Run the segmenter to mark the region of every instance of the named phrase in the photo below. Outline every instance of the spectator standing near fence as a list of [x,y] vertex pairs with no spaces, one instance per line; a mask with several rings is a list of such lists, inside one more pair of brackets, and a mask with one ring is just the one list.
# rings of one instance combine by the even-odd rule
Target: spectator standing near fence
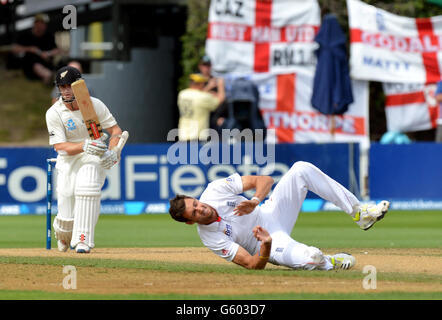
[[224,79],[220,77],[217,77],[213,76],[212,72],[212,68],[211,61],[209,56],[205,55],[201,59],[198,65],[199,73],[200,73],[207,78],[208,78],[208,80],[203,90],[207,92],[211,92],[215,93],[218,92],[218,89],[221,85],[224,89],[225,84],[224,83]]
[[203,75],[198,73],[194,73],[189,76],[189,87],[179,92],[177,102],[180,114],[178,126],[179,132],[179,141],[205,140],[207,137],[202,130],[209,129],[209,125],[210,113],[216,110],[225,97],[224,86],[219,86],[217,92],[209,92],[205,91],[205,88],[209,79]]
[[[217,77],[213,76],[212,71],[212,66],[210,56],[204,55],[200,60],[198,65],[198,69],[201,74],[209,79],[203,90],[207,92],[216,93],[218,92],[218,88],[222,87],[225,92],[225,80],[221,77]],[[227,115],[227,102],[225,97],[221,102],[218,108],[214,111],[210,113],[210,128],[218,130]]]

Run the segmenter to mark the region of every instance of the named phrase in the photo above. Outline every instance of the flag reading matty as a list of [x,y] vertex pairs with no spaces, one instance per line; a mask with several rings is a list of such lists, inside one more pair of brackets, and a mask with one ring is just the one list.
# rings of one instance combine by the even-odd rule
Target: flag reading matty
[[314,50],[318,46],[313,40],[319,29],[320,21],[320,11],[317,0],[212,0],[209,11],[209,20],[206,44],[206,53],[211,57],[213,69],[217,72],[224,73],[241,73],[246,74],[266,72],[279,73],[289,73],[308,67],[314,68],[315,62]]
[[358,0],[347,0],[350,34],[350,56],[351,76],[355,79],[370,80],[384,82],[435,83],[441,79],[442,63],[442,15],[428,18],[412,18],[395,15],[386,11],[364,3]]

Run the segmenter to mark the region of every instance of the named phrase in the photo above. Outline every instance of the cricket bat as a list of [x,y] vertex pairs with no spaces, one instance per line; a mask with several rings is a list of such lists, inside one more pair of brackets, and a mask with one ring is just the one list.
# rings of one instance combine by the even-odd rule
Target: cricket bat
[[103,131],[92,103],[88,89],[84,80],[80,79],[72,83],[71,87],[77,103],[82,115],[84,121],[90,137],[93,140],[99,139],[103,135]]

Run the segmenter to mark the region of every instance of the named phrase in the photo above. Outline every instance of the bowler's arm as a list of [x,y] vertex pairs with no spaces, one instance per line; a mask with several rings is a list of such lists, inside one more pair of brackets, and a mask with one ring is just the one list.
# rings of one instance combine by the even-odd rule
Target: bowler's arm
[[243,190],[244,192],[255,188],[255,193],[253,197],[259,198],[259,201],[255,200],[250,200],[244,201],[237,205],[234,210],[235,215],[242,215],[251,213],[260,202],[264,200],[267,195],[270,191],[274,182],[273,178],[269,176],[255,176],[250,175],[246,176],[242,176]]
[[243,190],[244,192],[253,189],[257,190],[256,191],[254,197],[258,197],[261,201],[263,201],[267,195],[269,193],[274,182],[273,178],[269,176],[255,176],[249,175],[247,176],[242,176]]
[[256,239],[261,242],[261,246],[259,252],[252,256],[242,247],[240,246],[233,260],[233,262],[244,267],[248,269],[264,269],[267,263],[270,256],[272,241],[272,239],[267,230],[266,230],[259,226],[257,226],[253,229],[253,233]]

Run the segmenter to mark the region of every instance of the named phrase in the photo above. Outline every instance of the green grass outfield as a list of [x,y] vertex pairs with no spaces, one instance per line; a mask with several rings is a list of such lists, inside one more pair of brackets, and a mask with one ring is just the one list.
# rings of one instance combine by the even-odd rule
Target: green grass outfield
[[[366,232],[360,230],[345,213],[336,212],[301,213],[292,234],[295,240],[324,249],[329,248],[442,248],[441,230],[442,222],[442,211],[391,211],[385,219],[381,221],[372,229]],[[101,215],[96,230],[96,243],[98,247],[203,247],[195,227],[173,221],[167,214],[135,216],[119,215]],[[279,300],[292,299],[382,299],[413,299],[438,300],[442,299],[442,292],[372,292],[353,294],[323,294],[305,293],[232,296],[203,296],[187,294],[154,295],[150,294],[108,295],[77,293],[55,293],[51,292],[0,290],[0,299],[58,299],[104,300],[109,299],[119,300],[168,299],[174,300],[195,299],[275,299]],[[274,276],[276,272],[284,273],[284,271],[270,270],[255,271],[242,269],[234,265],[220,266],[184,263],[178,264],[157,262],[92,259],[83,260],[79,258],[5,257],[0,256],[0,266],[5,263],[63,265],[73,264],[79,266],[129,268],[179,272],[207,272],[227,274],[251,274],[259,272],[264,276],[269,275]],[[0,248],[45,248],[46,216],[24,215],[22,216],[0,216]],[[432,278],[424,275],[408,274],[397,275],[392,273],[379,275],[380,279],[404,282],[412,282],[416,280],[421,282],[442,281],[441,277]],[[296,271],[299,275],[326,279],[330,277],[346,279],[361,278],[360,274],[351,271],[334,273],[324,272]],[[56,246],[55,239],[51,243]]]
[[[365,247],[380,248],[442,248],[441,230],[442,222],[442,211],[391,211],[385,219],[380,221],[369,231],[363,232],[354,224],[349,216],[341,212],[301,213],[291,235],[297,241],[321,248],[361,248]],[[118,215],[101,215],[96,228],[96,244],[100,247],[199,247],[203,246],[197,234],[196,227],[176,222],[170,218],[168,214],[145,215],[136,216]],[[41,215],[24,215],[20,216],[0,216],[0,248],[44,248],[46,243],[45,231],[46,217]],[[52,246],[56,245],[55,239],[52,239]]]

